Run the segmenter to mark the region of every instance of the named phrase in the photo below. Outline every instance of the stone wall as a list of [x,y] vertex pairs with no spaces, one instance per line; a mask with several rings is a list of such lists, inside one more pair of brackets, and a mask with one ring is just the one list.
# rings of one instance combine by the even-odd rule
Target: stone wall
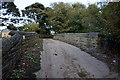
[[47,34],[39,34],[39,37],[42,38],[53,38],[53,35]]
[[2,80],[2,40],[0,38],[0,80]]
[[[37,41],[35,40],[39,39],[39,36],[36,34],[32,33],[28,33],[24,32],[24,34],[22,33],[17,33],[13,36],[10,38],[2,40],[2,78],[5,79],[3,78],[8,78],[11,72],[15,67],[17,63],[21,60],[21,58],[23,55],[24,49],[29,46],[30,46],[32,42]],[[23,37],[24,35],[24,39]]]
[[99,46],[100,48],[99,43],[99,33],[63,33],[61,34],[56,34],[54,37],[54,39],[60,40],[74,45],[82,49],[83,50],[87,51],[88,52],[96,52],[96,54],[99,50]]
[[12,70],[15,66],[15,65],[20,58],[21,58],[20,54],[22,53],[20,49],[21,49],[21,46],[22,36],[18,34],[16,34],[10,38],[6,39],[3,39],[2,42],[2,75],[3,79],[5,76],[7,78],[9,74],[10,70],[11,72]]
[[120,66],[119,62],[120,62],[120,38],[116,38],[112,36],[103,35],[98,33],[63,33],[61,34],[57,34],[54,36],[54,40],[55,39],[68,43],[72,44],[76,46],[82,50],[88,53],[97,59],[106,63],[110,69],[111,71],[116,72],[120,71],[120,69],[117,67]]

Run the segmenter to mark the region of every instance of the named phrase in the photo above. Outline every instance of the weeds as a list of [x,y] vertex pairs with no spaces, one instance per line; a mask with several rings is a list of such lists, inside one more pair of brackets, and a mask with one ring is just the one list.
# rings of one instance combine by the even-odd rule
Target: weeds
[[33,56],[33,53],[26,53],[27,56]]
[[82,78],[86,77],[88,75],[86,73],[82,71],[83,72],[78,72],[78,75]]
[[36,59],[31,60],[35,63],[39,63],[40,60],[36,58]]
[[12,71],[14,72],[10,78],[20,78],[24,75],[22,74],[25,73],[25,70],[21,69],[16,69]]
[[42,46],[43,43],[42,42],[38,42],[34,45],[41,46]]
[[[31,44],[30,45],[25,47],[24,50],[26,52],[23,52],[23,56],[20,61],[16,66],[16,67],[12,72],[9,77],[10,78],[32,78],[30,77],[35,78],[34,74],[33,76],[32,73],[37,71],[40,70],[40,58],[41,60],[39,52],[42,51],[42,40],[37,41],[39,42],[31,42]],[[41,48],[38,48],[39,47]]]

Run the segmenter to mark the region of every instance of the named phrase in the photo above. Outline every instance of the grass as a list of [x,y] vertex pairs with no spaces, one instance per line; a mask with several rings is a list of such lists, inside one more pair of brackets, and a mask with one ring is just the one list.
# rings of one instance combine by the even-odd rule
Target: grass
[[17,69],[19,70],[14,70],[14,72],[24,72],[24,70],[22,69]]
[[32,60],[34,63],[39,63],[40,60],[37,58]]
[[44,44],[42,42],[38,42],[34,45],[41,46]]
[[22,69],[16,69],[12,71],[14,72],[10,78],[20,78],[22,75],[23,77],[22,73],[26,72]]
[[78,72],[78,75],[82,78],[86,77],[88,75],[86,73],[82,71],[83,72]]
[[33,53],[26,53],[27,56],[33,56]]

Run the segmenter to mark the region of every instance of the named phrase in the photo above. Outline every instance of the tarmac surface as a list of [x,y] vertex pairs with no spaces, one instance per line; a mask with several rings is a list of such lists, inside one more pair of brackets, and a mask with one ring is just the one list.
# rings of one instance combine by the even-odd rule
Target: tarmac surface
[[108,66],[104,63],[96,59],[96,58],[85,52],[80,50],[80,49],[74,46],[57,40],[49,39],[44,39],[43,42],[43,49],[44,51],[42,53],[40,57],[41,57],[41,70],[35,73],[37,76],[37,78],[84,78],[82,77],[89,78],[105,78],[105,76],[109,75],[110,70],[109,70]]

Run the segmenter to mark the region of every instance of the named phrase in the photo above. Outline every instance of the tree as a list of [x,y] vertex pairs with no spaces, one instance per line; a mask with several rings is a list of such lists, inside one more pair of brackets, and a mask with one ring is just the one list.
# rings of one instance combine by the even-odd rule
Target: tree
[[[20,17],[20,13],[19,10],[13,2],[2,2],[2,8],[1,8],[2,14],[3,16],[0,17],[2,19],[2,22],[5,26],[9,26],[7,27],[8,29],[17,30],[13,24],[15,23],[16,24],[16,23],[19,23],[19,20],[17,18]],[[14,17],[13,19],[12,17]],[[10,16],[8,17],[8,16]],[[9,18],[10,17],[10,18]],[[13,27],[14,27],[14,28]]]
[[4,15],[11,15],[15,17],[17,16],[20,17],[20,13],[19,10],[16,5],[12,2],[2,2],[2,9],[6,9],[5,13],[4,11],[3,14]]
[[48,13],[48,20],[49,24],[53,26],[53,30],[58,33],[69,32],[78,32],[82,31],[83,27],[81,23],[82,14],[81,13],[82,9],[86,8],[85,7],[85,5],[78,3],[76,3],[72,5],[67,3],[60,2],[58,3],[54,3],[52,4],[52,8],[48,8],[47,15]]
[[72,8],[68,10],[69,16],[69,22],[70,20],[69,24],[70,28],[70,32],[78,33],[83,31],[84,28],[82,24],[82,20],[83,16],[82,11],[86,8],[85,5],[84,5],[80,3],[74,3],[73,5],[72,3]]
[[35,31],[41,29],[37,26],[40,24],[32,23],[28,23],[30,24],[27,24],[21,27],[21,28],[24,27],[23,30],[23,31],[32,32],[37,32]]
[[37,27],[40,25],[36,23],[29,23],[27,24],[26,24],[22,26],[21,26],[17,28],[21,31],[30,32],[37,32],[38,34],[42,33],[40,34],[46,34],[46,33],[45,29],[44,29],[40,27],[41,28]]
[[82,12],[83,16],[82,20],[82,24],[84,27],[84,32],[99,32],[101,27],[102,26],[100,17],[101,13],[99,11],[101,10],[96,6],[98,5],[92,4],[87,7],[89,8],[84,9]]
[[47,16],[45,12],[45,8],[43,4],[39,3],[35,3],[29,6],[25,7],[25,10],[22,10],[23,16],[27,16],[27,17],[35,20],[37,24],[38,23],[39,23],[39,27],[43,27],[44,28],[45,27],[46,19]]
[[[2,2],[2,6],[1,10],[3,11],[2,15],[4,16],[8,15],[9,16],[16,17],[20,17],[20,13],[19,10],[13,2]],[[2,18],[3,20],[3,22],[9,21],[15,23],[19,23],[19,20],[16,18],[12,19],[14,18],[10,18],[10,19],[6,17]]]
[[11,30],[16,31],[17,29],[13,24],[9,24],[7,27],[7,29]]
[[52,8],[48,8],[47,12],[48,16],[48,21],[49,25],[53,26],[53,30],[57,33],[68,32],[69,30],[69,25],[68,27],[69,19],[68,15],[69,17],[68,13],[68,9],[71,8],[71,5],[67,3],[59,2],[60,3],[55,3],[51,4],[52,6]]
[[77,3],[72,4],[72,7],[75,8],[84,9],[86,6],[82,4],[77,2]]
[[104,7],[102,12],[102,16],[104,20],[105,26],[104,27],[104,31],[106,31],[108,35],[109,35],[120,38],[120,29],[119,25],[120,19],[120,11],[119,13],[120,7],[120,2],[113,2],[111,3],[112,2],[108,3],[109,4],[105,6],[107,7]]

